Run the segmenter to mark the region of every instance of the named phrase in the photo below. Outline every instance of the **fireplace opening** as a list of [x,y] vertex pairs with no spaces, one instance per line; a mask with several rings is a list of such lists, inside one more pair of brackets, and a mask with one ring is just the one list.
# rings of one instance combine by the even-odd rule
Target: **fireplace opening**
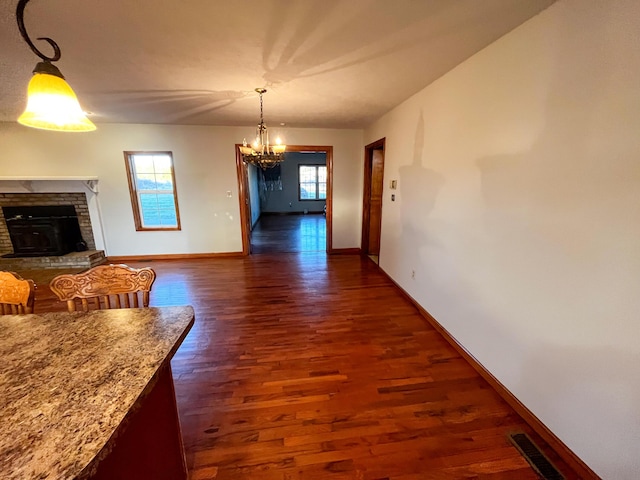
[[87,250],[87,246],[82,237],[76,211],[74,205],[58,205],[56,206],[6,206],[2,208],[14,252],[3,257],[59,256],[75,251],[82,251]]

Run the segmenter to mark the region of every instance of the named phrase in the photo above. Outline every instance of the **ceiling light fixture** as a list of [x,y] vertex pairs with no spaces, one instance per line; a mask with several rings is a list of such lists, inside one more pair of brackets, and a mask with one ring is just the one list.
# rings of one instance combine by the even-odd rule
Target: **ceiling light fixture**
[[20,0],[17,5],[16,16],[18,27],[22,37],[34,53],[43,60],[37,64],[33,71],[33,76],[28,85],[28,92],[27,105],[23,114],[18,118],[18,122],[26,126],[40,129],[70,132],[80,132],[96,130],[96,126],[88,119],[82,110],[75,94],[64,78],[59,69],[51,63],[60,60],[61,52],[59,47],[51,38],[41,37],[37,39],[47,41],[54,50],[53,56],[49,57],[37,49],[27,34],[24,24],[24,10],[29,0]]
[[243,144],[239,147],[244,161],[266,170],[275,166],[284,161],[284,154],[286,149],[286,145],[282,144],[280,137],[276,138],[274,146],[269,144],[269,138],[267,129],[263,119],[263,95],[267,90],[263,88],[256,88],[255,91],[260,95],[260,122],[257,128],[255,140],[251,145],[247,144],[246,139],[243,140]]

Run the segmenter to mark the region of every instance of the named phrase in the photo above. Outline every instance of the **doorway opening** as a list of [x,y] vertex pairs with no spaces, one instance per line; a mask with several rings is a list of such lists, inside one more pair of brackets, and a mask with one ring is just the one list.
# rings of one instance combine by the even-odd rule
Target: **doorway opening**
[[363,213],[361,251],[363,255],[369,256],[375,263],[379,263],[381,231],[382,209],[382,200],[384,180],[384,161],[385,137],[365,146],[364,173],[363,204]]
[[236,157],[239,187],[243,250],[243,254],[278,253],[323,251],[329,253],[331,249],[332,199],[332,146],[287,146],[284,162],[274,168],[265,170],[244,163],[237,147]]

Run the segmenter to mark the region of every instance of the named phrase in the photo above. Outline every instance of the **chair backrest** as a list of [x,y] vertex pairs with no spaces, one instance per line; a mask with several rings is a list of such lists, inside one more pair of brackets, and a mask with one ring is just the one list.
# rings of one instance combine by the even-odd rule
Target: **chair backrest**
[[14,272],[0,271],[0,314],[27,314],[33,312],[35,293],[35,285],[32,279],[24,279]]
[[154,270],[148,267],[137,269],[124,265],[115,265],[100,265],[76,274],[64,274],[54,277],[50,283],[50,288],[62,302],[66,300],[69,312],[79,309],[86,311],[93,309],[129,308],[148,307],[150,290],[156,277]]

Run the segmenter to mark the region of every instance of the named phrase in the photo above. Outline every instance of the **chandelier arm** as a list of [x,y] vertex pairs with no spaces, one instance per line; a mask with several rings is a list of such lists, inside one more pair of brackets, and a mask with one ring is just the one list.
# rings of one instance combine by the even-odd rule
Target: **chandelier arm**
[[59,46],[51,38],[45,37],[39,37],[38,40],[47,41],[54,50],[53,56],[47,56],[38,49],[31,40],[28,35],[24,23],[24,12],[26,5],[30,0],[19,0],[16,11],[16,16],[19,30],[22,37],[36,55],[46,62],[53,62],[58,61],[61,57],[61,52]]

